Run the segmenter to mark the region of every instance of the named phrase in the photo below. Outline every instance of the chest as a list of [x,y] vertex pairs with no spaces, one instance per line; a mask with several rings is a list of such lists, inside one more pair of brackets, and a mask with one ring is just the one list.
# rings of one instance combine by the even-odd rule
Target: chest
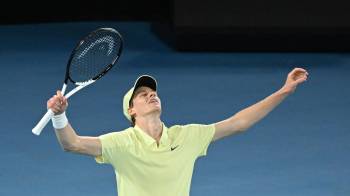
[[116,169],[121,175],[127,176],[131,178],[156,181],[170,181],[175,179],[179,179],[183,176],[192,172],[195,161],[195,153],[191,151],[190,147],[183,143],[174,143],[167,146],[154,147],[146,147],[138,145],[131,147],[123,153],[123,157],[119,159]]

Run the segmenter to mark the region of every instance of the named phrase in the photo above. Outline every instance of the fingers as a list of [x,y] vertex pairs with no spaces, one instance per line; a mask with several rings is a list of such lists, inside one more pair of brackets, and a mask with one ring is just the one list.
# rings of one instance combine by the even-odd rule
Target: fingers
[[298,82],[302,82],[306,81],[309,74],[308,73],[305,69],[301,68],[294,68],[288,75],[288,79],[286,79],[291,81]]
[[295,68],[289,73],[292,75],[296,74],[305,73],[307,76],[308,74],[308,73],[305,69],[301,68]]
[[305,69],[301,68],[294,68],[295,71],[300,71],[307,72]]
[[64,102],[63,101],[63,96],[61,92],[61,91],[58,90],[56,93],[56,95],[60,103]]
[[64,111],[61,105],[56,105],[58,104],[54,105],[50,108],[54,113],[60,113]]
[[55,114],[59,114],[64,112],[66,109],[68,105],[67,99],[62,95],[61,91],[57,91],[55,95],[48,100],[47,104],[47,108],[52,110]]
[[307,76],[304,76],[299,78],[296,80],[297,85],[298,84],[305,82],[307,80]]
[[57,97],[54,96],[48,100],[47,104],[47,108],[52,110],[55,114],[60,113],[61,110],[60,109],[59,100],[58,102]]
[[67,98],[66,97],[62,95],[61,91],[58,90],[56,93],[56,95],[59,101],[62,105],[67,105],[68,103],[67,102]]

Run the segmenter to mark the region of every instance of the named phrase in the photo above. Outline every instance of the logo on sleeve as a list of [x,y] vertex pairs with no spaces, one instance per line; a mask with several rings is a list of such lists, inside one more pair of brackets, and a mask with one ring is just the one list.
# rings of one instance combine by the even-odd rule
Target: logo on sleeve
[[175,150],[179,145],[178,145],[174,147],[171,147],[171,151]]

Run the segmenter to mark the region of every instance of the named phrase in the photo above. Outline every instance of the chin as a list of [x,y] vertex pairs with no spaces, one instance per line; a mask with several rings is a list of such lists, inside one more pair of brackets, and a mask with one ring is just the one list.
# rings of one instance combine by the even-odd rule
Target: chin
[[157,106],[151,111],[156,112],[161,112],[161,107],[159,106]]
[[161,107],[157,107],[154,111],[158,111],[161,112]]

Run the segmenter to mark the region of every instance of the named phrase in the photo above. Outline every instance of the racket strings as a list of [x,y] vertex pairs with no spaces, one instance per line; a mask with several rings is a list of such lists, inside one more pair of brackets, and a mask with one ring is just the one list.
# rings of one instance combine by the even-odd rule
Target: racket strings
[[77,49],[72,59],[69,71],[70,78],[75,82],[82,82],[90,80],[94,78],[98,78],[98,76],[104,73],[115,60],[118,56],[121,45],[122,40],[118,33],[112,31],[100,30],[89,36],[85,39]]

